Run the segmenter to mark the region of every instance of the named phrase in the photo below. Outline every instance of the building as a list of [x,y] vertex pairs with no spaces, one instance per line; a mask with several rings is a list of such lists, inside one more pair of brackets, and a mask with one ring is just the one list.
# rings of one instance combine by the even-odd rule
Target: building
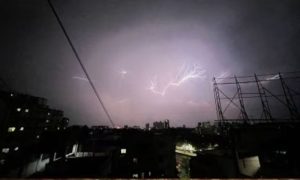
[[149,131],[150,129],[150,124],[148,123],[146,123],[145,128],[145,130]]
[[211,122],[207,121],[205,122],[198,122],[198,124],[196,130],[199,134],[215,134],[217,133],[217,129],[216,126],[211,124]]
[[68,177],[115,178],[151,178],[176,177],[175,140],[171,134],[167,131],[157,133],[154,131],[143,131],[139,129],[130,128],[128,129],[114,129],[110,128],[105,130],[97,128],[88,128],[87,126],[79,127],[72,126],[67,129],[70,137],[74,140],[69,139],[68,153],[64,159],[62,158],[56,161],[53,161],[48,164],[45,171],[34,177],[49,177],[53,178],[58,177]]
[[153,129],[166,129],[170,128],[169,121],[167,118],[166,120],[162,121],[158,121],[153,123]]
[[[0,165],[0,175],[16,177],[16,176],[20,177],[28,175],[27,169],[27,165],[36,160],[40,160],[42,154],[39,145],[41,142],[42,136],[48,132],[56,132],[63,131],[67,126],[69,122],[69,119],[64,117],[63,111],[52,109],[48,107],[46,98],[36,97],[15,92],[4,91],[0,91]],[[45,159],[46,155],[42,158]]]

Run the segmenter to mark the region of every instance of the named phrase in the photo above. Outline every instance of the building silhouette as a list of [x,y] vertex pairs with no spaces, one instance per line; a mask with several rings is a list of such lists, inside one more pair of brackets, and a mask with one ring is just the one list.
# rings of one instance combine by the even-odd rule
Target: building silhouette
[[46,136],[46,134],[64,131],[69,123],[69,119],[64,117],[63,111],[49,108],[47,104],[47,99],[19,93],[11,91],[0,91],[0,151],[0,170],[1,174],[9,176],[23,176],[32,173],[41,167],[31,168],[27,166],[34,166],[33,162],[45,160],[49,155],[44,154],[42,144],[47,144],[41,142]]
[[170,128],[169,121],[167,118],[166,120],[162,121],[157,121],[153,123],[153,129],[166,129]]

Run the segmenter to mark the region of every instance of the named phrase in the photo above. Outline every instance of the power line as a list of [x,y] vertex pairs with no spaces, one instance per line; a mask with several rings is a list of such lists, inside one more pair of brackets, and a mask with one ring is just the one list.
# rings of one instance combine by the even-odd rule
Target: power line
[[86,69],[79,56],[71,40],[66,31],[66,30],[63,25],[62,22],[59,17],[56,11],[55,10],[54,6],[52,5],[51,0],[48,0],[48,3],[52,10],[63,32],[68,42],[71,47],[73,52],[74,52],[76,58],[85,74],[88,80],[88,81],[92,88],[96,96],[102,107],[110,122],[113,128],[115,127],[115,125],[111,117],[102,100],[100,95],[97,91],[89,75],[87,70]]

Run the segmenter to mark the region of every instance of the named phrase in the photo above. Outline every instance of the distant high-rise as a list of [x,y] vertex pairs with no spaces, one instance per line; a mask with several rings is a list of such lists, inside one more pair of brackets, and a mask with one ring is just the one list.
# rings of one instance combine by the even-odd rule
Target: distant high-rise
[[150,130],[150,124],[148,123],[146,123],[145,128],[145,130]]
[[170,127],[169,122],[169,120],[167,118],[164,122],[164,126],[166,129]]
[[158,121],[153,123],[153,129],[168,129],[170,127],[169,124],[169,120],[167,119],[163,121]]

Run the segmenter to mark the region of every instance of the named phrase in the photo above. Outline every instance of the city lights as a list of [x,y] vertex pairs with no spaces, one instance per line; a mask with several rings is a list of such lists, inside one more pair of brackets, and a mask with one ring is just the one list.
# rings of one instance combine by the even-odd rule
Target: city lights
[[14,132],[16,128],[14,127],[9,127],[8,130],[8,132]]
[[122,149],[121,150],[121,154],[126,154],[127,150],[124,148]]

